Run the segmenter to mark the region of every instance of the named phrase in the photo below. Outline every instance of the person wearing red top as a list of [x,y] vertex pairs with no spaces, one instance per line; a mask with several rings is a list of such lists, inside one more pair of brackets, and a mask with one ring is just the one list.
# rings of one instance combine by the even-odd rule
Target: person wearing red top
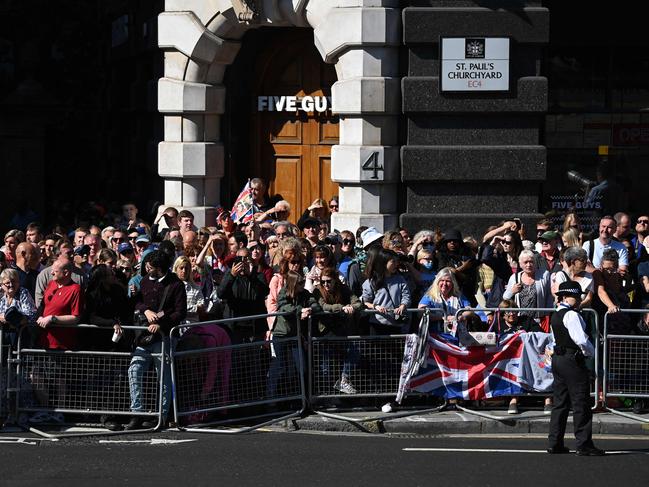
[[69,328],[52,327],[57,324],[74,325],[78,323],[82,310],[82,291],[80,286],[71,280],[72,264],[69,260],[60,259],[54,262],[51,269],[52,280],[47,287],[44,293],[42,314],[37,320],[37,325],[46,331],[41,336],[41,345],[49,349],[72,349],[76,347],[78,342],[77,330]]

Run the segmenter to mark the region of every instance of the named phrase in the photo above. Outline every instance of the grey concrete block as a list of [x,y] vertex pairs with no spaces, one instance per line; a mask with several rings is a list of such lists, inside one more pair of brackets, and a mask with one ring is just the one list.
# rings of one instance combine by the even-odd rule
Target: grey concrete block
[[440,36],[467,36],[469,25],[471,35],[478,35],[486,37],[507,36],[520,43],[547,43],[549,39],[549,12],[547,8],[539,7],[526,7],[520,8],[515,6],[511,8],[467,7],[407,7],[403,9],[403,36],[405,44],[414,43],[438,43]]
[[544,181],[546,176],[546,148],[542,146],[403,146],[401,149],[402,181],[433,181],[456,180],[460,181],[471,180],[498,181],[509,180]]
[[460,183],[456,182],[450,183],[444,182],[434,183],[409,183],[407,190],[407,212],[412,213],[470,213],[477,210],[499,213],[507,212],[513,207],[524,213],[536,212],[538,208],[538,198],[539,188],[538,184],[525,182],[484,184],[478,182]]
[[539,121],[538,116],[514,114],[503,115],[467,114],[463,115],[450,114],[437,116],[412,115],[407,118],[407,145],[538,145],[539,141]]
[[511,85],[512,93],[478,93],[467,94],[463,93],[440,93],[440,77],[406,77],[402,79],[402,96],[403,112],[408,113],[418,113],[425,112],[429,113],[468,112],[547,112],[548,93],[547,77],[524,77],[516,80],[512,78]]

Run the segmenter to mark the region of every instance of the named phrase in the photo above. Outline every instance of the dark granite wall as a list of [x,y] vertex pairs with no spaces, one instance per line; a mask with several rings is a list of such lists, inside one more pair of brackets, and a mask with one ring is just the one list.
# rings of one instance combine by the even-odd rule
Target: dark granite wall
[[[540,184],[546,177],[546,150],[539,142],[544,113],[547,109],[547,80],[540,75],[541,52],[549,36],[549,11],[533,1],[458,1],[410,0],[403,9],[402,18],[407,70],[402,80],[402,104],[405,121],[405,142],[401,148],[402,178],[406,187],[406,212],[401,215],[401,224],[411,230],[440,226],[444,230],[454,227],[477,237],[481,236],[486,227],[506,218],[517,216],[531,224],[538,217],[538,203]],[[510,37],[510,91],[505,93],[440,93],[440,68],[439,47],[440,37]]]

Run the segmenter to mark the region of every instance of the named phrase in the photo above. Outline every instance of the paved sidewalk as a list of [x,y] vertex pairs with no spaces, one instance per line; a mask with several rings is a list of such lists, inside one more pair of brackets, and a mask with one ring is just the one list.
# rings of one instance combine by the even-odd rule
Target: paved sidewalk
[[[549,415],[545,415],[540,411],[527,411],[515,416],[510,416],[504,410],[488,411],[479,411],[483,414],[495,416],[503,420],[490,419],[463,411],[452,411],[434,412],[426,414],[403,417],[398,416],[404,411],[388,414],[373,412],[326,413],[346,417],[359,422],[355,424],[351,422],[316,414],[297,420],[285,422],[284,427],[291,429],[299,428],[305,430],[351,432],[366,431],[380,433],[434,435],[461,434],[547,434],[549,425]],[[649,414],[640,415],[647,423],[642,422],[610,413],[595,413],[593,419],[593,433],[612,435],[649,435]],[[568,419],[568,432],[572,432],[572,418]]]

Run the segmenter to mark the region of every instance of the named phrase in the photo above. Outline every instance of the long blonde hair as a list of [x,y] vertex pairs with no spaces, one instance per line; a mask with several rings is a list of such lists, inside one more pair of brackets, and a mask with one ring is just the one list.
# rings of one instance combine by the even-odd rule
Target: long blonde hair
[[438,272],[432,284],[429,288],[426,294],[435,302],[441,302],[442,298],[439,291],[439,282],[442,278],[446,278],[450,279],[453,287],[451,295],[455,296],[459,298],[461,294],[457,280],[454,274],[454,270],[450,267],[445,267]]

